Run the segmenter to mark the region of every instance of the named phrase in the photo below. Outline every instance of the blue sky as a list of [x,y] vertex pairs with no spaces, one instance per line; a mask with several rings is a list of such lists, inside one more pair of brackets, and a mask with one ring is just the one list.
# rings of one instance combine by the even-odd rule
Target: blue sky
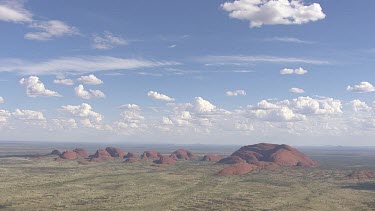
[[122,1],[118,0],[106,1],[52,1],[31,0],[27,1],[0,1],[1,50],[0,55],[0,140],[87,141],[166,143],[245,144],[263,141],[301,145],[374,145],[375,125],[374,81],[375,47],[373,23],[375,2],[367,0],[355,5],[349,1],[240,0],[206,1]]

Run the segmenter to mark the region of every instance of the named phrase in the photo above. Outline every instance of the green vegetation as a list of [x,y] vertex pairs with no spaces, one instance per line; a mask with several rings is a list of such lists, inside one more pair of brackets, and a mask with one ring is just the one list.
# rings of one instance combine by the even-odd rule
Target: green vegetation
[[[128,164],[122,163],[122,159],[85,165],[79,164],[75,161],[56,162],[53,157],[34,158],[22,157],[1,157],[0,162],[0,209],[9,210],[154,210],[375,210],[375,179],[357,180],[348,180],[344,177],[352,171],[347,168],[339,169],[328,166],[314,169],[294,168],[281,168],[274,171],[263,170],[240,176],[222,177],[212,176],[225,166],[209,162],[193,161],[178,161],[177,165],[172,165],[162,168],[150,167],[151,163],[145,162]],[[339,160],[336,154],[335,162],[346,162],[345,159]],[[369,167],[374,168],[375,163],[365,163]],[[26,150],[23,154],[30,154]],[[327,155],[324,159],[329,159]]]

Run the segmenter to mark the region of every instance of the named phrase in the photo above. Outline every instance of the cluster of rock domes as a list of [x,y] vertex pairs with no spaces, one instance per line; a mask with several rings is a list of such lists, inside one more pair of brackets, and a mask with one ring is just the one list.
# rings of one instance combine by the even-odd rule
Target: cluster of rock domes
[[[250,145],[244,146],[227,157],[220,155],[205,155],[200,161],[207,161],[216,162],[220,164],[230,164],[215,175],[221,176],[228,175],[236,175],[245,174],[258,169],[273,169],[282,166],[287,166],[316,167],[318,163],[296,149],[284,144],[280,145],[274,144],[259,143],[261,144]],[[198,156],[186,149],[179,149],[173,152],[168,156],[156,151],[150,150],[145,151],[140,155],[130,152],[127,153],[120,148],[112,147],[106,147],[108,148],[98,150],[92,155],[86,150],[79,148],[72,150],[66,150],[62,152],[55,150],[51,151],[51,155],[57,155],[59,160],[78,160],[82,164],[88,164],[88,162],[96,162],[106,160],[111,160],[117,158],[123,158],[125,163],[132,163],[147,160],[152,161],[154,166],[160,167],[160,166],[177,164],[177,160],[197,160]],[[362,173],[361,175],[354,175],[351,177],[362,177]]]
[[313,160],[301,152],[294,148],[290,146],[283,144],[282,145],[274,144],[261,143],[259,144],[243,146],[229,156],[218,161],[218,163],[225,164],[230,164],[232,165],[225,168],[216,174],[217,176],[230,175],[245,174],[252,171],[256,169],[269,168],[271,169],[280,166],[290,166],[314,167],[318,166],[318,162]]

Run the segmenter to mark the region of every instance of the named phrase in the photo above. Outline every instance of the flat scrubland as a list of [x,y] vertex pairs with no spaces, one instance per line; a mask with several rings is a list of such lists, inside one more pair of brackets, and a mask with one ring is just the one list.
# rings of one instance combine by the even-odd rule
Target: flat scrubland
[[47,153],[51,149],[20,146],[6,146],[0,144],[0,209],[9,210],[375,210],[375,179],[349,180],[344,177],[354,170],[364,169],[375,171],[375,151],[347,151],[333,149],[329,150],[311,149],[303,151],[322,163],[322,167],[310,169],[297,167],[293,168],[280,168],[273,171],[263,170],[240,176],[218,177],[212,175],[224,168],[224,165],[198,161],[178,161],[176,165],[171,165],[161,168],[150,166],[152,162],[122,163],[122,159],[85,165],[80,164],[76,161],[68,161],[60,162],[54,161],[54,157],[34,158],[27,156],[34,153]]

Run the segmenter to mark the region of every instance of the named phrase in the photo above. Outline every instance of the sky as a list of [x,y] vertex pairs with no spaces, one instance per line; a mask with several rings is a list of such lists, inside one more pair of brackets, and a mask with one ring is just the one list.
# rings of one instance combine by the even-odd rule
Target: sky
[[15,141],[156,143],[191,144],[249,144],[261,142],[283,143],[295,145],[322,145],[375,146],[375,72],[375,31],[373,26],[375,1],[364,0],[357,4],[350,1],[296,0],[228,0],[206,1],[197,0],[183,1],[64,0],[57,1],[27,0],[0,1],[0,140]]

